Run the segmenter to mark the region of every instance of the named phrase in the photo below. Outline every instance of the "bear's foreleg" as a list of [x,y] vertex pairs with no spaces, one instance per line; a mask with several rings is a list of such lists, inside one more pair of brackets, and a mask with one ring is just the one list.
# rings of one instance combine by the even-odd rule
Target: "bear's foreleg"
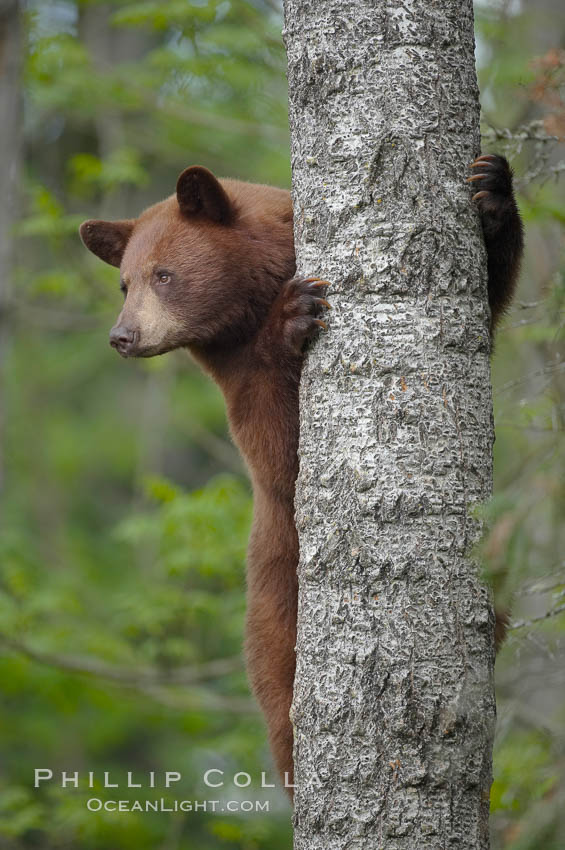
[[298,585],[297,581],[298,541],[294,520],[294,489],[298,466],[298,391],[304,344],[324,323],[318,316],[329,304],[322,295],[327,283],[318,279],[293,278],[283,285],[255,341],[252,357],[254,381],[245,382],[248,390],[232,403],[232,423],[236,439],[248,461],[252,474],[254,493],[254,520],[247,557],[248,594],[247,598],[246,657],[250,682],[266,719],[271,750],[283,784],[292,795],[293,771],[293,732],[289,714],[292,700],[294,679]]

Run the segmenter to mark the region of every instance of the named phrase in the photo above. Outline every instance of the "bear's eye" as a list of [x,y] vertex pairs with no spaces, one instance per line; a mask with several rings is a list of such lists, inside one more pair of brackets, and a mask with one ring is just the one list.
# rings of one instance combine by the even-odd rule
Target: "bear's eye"
[[120,283],[120,290],[125,298],[127,295],[127,287],[123,280],[121,280]]
[[157,276],[158,282],[161,284],[166,284],[170,283],[171,279],[171,275],[169,273],[165,272],[159,272]]

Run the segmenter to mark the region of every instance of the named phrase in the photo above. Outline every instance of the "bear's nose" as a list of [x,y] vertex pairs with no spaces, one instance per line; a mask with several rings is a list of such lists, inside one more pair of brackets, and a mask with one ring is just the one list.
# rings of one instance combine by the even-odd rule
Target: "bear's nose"
[[116,326],[111,329],[109,337],[111,346],[118,349],[127,347],[129,345],[134,341],[135,336],[135,332],[124,326]]

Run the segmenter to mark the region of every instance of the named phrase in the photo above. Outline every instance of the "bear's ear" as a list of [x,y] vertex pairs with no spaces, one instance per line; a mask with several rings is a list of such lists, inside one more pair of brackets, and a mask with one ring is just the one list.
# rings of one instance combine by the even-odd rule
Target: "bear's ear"
[[232,203],[217,178],[207,169],[201,166],[191,166],[183,171],[179,177],[177,183],[176,191],[178,203],[181,211],[184,215],[202,214],[217,223],[228,224],[234,218],[234,209]]
[[133,230],[135,220],[124,220],[111,222],[99,220],[89,220],[82,224],[79,231],[82,241],[89,250],[105,262],[119,268],[125,248]]

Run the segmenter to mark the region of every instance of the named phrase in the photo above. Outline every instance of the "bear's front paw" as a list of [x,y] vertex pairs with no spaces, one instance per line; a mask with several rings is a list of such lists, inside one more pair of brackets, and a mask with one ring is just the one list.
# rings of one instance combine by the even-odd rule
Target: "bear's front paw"
[[286,348],[294,354],[300,354],[304,344],[319,328],[327,329],[326,323],[318,317],[324,308],[330,308],[330,304],[323,296],[329,283],[318,278],[306,278],[297,277],[285,283],[277,299],[276,306],[276,316],[280,338]]
[[470,165],[470,169],[479,169],[478,173],[474,173],[471,177],[467,178],[467,182],[475,183],[478,190],[471,199],[476,202],[482,219],[499,219],[507,214],[509,207],[514,204],[513,196],[512,171],[507,161],[503,156],[492,154],[482,154]]

